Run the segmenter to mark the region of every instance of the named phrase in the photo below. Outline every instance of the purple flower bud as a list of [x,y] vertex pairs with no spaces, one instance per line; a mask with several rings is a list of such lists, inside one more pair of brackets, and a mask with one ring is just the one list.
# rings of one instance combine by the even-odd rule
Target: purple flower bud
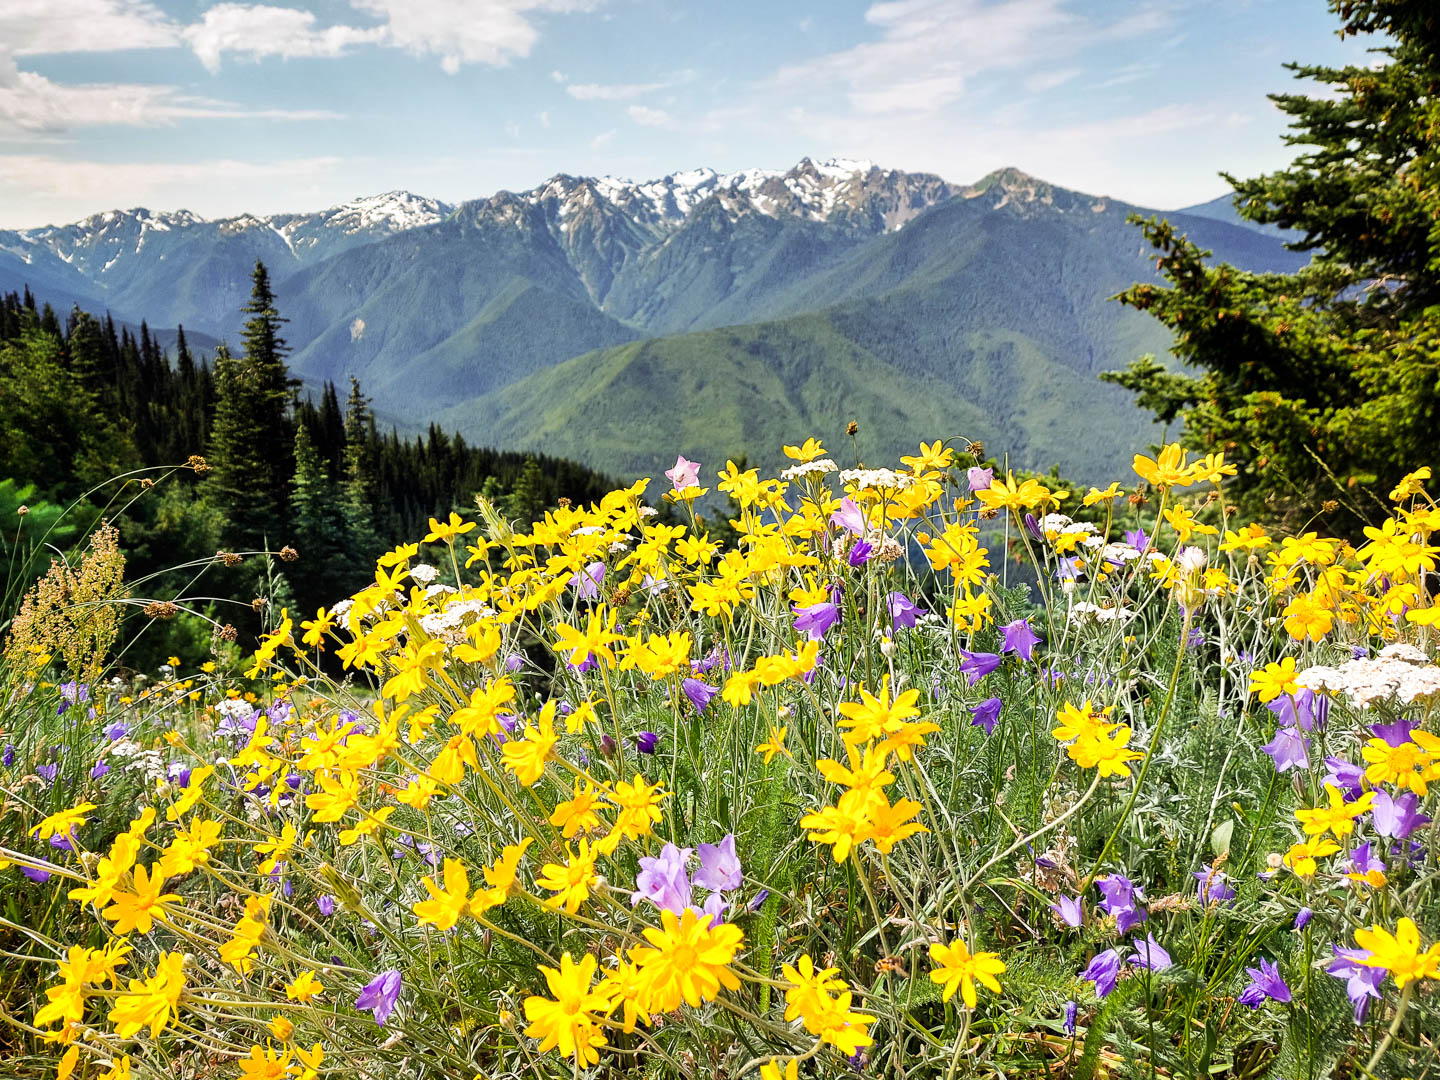
[[769,897],[770,893],[769,889],[761,889],[750,902],[749,906],[749,910],[753,912],[758,911]]
[[699,713],[704,713],[713,698],[721,691],[698,679],[687,678],[682,681],[682,691]]
[[364,987],[356,1001],[356,1009],[373,1011],[376,1023],[383,1027],[395,1008],[401,988],[402,978],[400,970],[392,969],[382,973]]
[[1097,995],[1101,998],[1106,997],[1116,987],[1121,962],[1119,953],[1113,948],[1097,954],[1082,972],[1081,977],[1094,983]]
[[517,653],[512,653],[506,657],[504,666],[507,672],[511,673],[515,673],[521,670],[524,665],[524,655]]
[[1289,1003],[1292,999],[1291,991],[1281,976],[1275,963],[1262,958],[1259,968],[1246,968],[1251,980],[1236,999],[1238,1003],[1257,1009],[1267,997],[1281,1003]]
[[1079,897],[1067,897],[1061,896],[1056,904],[1050,905],[1051,910],[1059,917],[1064,924],[1072,928],[1079,928],[1083,922],[1083,899]]
[[641,731],[634,736],[637,752],[648,755],[654,753],[660,739],[660,734],[650,731]]
[[1028,621],[1022,618],[1008,624],[1002,628],[1003,643],[1001,651],[1005,653],[1014,653],[1027,663],[1032,659],[1035,646],[1042,643],[1043,639],[1035,634]]
[[92,780],[97,780],[102,778],[111,771],[111,767],[102,760],[94,765],[90,771],[89,775]]
[[918,617],[927,613],[927,609],[921,608],[914,604],[904,592],[896,591],[890,593],[888,599],[888,607],[893,627],[898,628],[913,628],[916,624]]
[[617,745],[614,739],[610,735],[606,734],[601,737],[600,744],[601,755],[608,759],[615,756],[617,749]]
[[698,844],[698,853],[701,864],[693,879],[695,885],[717,891],[727,891],[739,888],[743,882],[743,874],[741,864],[736,853],[736,840],[733,833],[723,838],[719,845]]
[[847,560],[850,566],[858,568],[869,561],[873,552],[873,545],[860,539],[851,548],[847,556]]
[[967,482],[969,489],[972,493],[991,488],[993,481],[993,469],[973,466],[967,470]]
[[7,743],[4,747],[3,752],[0,752],[0,764],[7,768],[11,767],[14,762],[16,754],[16,749],[14,745]]
[[973,652],[963,649],[957,649],[961,656],[960,671],[967,677],[969,685],[973,686],[984,677],[995,670],[1001,664],[1001,657],[997,654],[991,653]]
[[835,604],[822,602],[803,607],[792,607],[795,617],[793,625],[797,632],[808,634],[810,640],[822,640],[825,634],[840,618],[840,610]]
[[972,707],[972,717],[971,726],[978,726],[983,728],[987,736],[992,735],[999,718],[1003,705],[1002,699],[993,697],[983,701]]
[[335,911],[335,901],[333,896],[326,894],[320,896],[316,902],[316,906],[322,915],[328,917],[333,915]]
[[1078,1010],[1078,1003],[1073,1000],[1066,1002],[1064,1009],[1064,1028],[1067,1035],[1074,1036],[1076,1029],[1076,1022]]
[[1314,914],[1313,910],[1307,907],[1302,907],[1298,912],[1294,921],[1293,928],[1296,932],[1302,930],[1311,920]]

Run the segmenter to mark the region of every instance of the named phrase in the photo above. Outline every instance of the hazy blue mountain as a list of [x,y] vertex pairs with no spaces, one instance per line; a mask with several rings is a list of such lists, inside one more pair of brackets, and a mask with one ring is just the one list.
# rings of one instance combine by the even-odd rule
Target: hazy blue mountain
[[1297,239],[1291,231],[1282,229],[1272,224],[1258,224],[1242,217],[1235,208],[1233,193],[1223,195],[1206,202],[1183,208],[1173,213],[1216,220],[1236,225],[1290,242]]
[[[1026,465],[1059,462],[1079,476],[1099,476],[1149,431],[1126,394],[1097,384],[1095,374],[1169,345],[1162,327],[1107,298],[1152,271],[1125,203],[1062,189],[1014,170],[1001,170],[968,187],[860,161],[803,161],[787,171],[682,172],[645,182],[557,175],[531,191],[499,193],[454,207],[399,191],[318,212],[206,221],[185,212],[111,211],[72,225],[0,234],[0,290],[44,280],[54,292],[217,337],[236,337],[255,259],[270,266],[296,373],[309,385],[356,374],[384,414],[421,425],[438,415],[480,441],[561,452],[613,471],[646,471],[681,448],[652,435],[659,428],[708,453],[737,453],[761,429],[764,447],[852,418],[865,418],[873,447],[901,447],[936,433],[976,435]],[[1217,256],[1252,270],[1291,270],[1304,259],[1216,202],[1166,215]]]

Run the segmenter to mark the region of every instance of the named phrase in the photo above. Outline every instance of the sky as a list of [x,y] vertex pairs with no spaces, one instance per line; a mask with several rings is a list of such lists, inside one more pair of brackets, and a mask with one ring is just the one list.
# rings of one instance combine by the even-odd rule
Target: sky
[[183,0],[0,0],[0,229],[68,222],[110,208],[187,209],[206,217],[312,210],[398,188],[453,202],[534,186],[558,172],[648,179],[696,167],[785,169],[804,158],[856,157],[965,184],[1008,165],[1062,186],[1165,210],[1204,201],[1228,191],[1219,171],[1251,176],[1285,164],[1284,119],[1265,94],[1301,89],[1283,63],[1367,63],[1363,43],[1339,40],[1324,0],[383,0],[299,0],[261,4]]

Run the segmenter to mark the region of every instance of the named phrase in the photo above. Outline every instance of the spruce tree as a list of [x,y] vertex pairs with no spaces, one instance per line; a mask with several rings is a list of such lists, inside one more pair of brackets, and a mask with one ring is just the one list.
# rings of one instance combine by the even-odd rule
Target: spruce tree
[[206,498],[223,516],[225,543],[240,550],[257,550],[265,546],[267,536],[273,540],[283,523],[279,516],[288,506],[275,507],[269,488],[270,469],[268,457],[275,449],[263,444],[257,417],[267,405],[256,371],[246,358],[233,356],[223,344],[216,350],[214,371],[216,402],[208,459],[212,471],[206,482]]
[[344,422],[344,472],[342,505],[353,554],[359,559],[368,559],[378,552],[379,545],[376,517],[378,488],[374,418],[369,406],[369,399],[362,393],[358,380],[351,375]]
[[1219,264],[1163,220],[1142,224],[1169,287],[1138,283],[1118,299],[1161,320],[1177,334],[1172,352],[1196,371],[1173,373],[1148,356],[1108,378],[1139,393],[1139,403],[1164,420],[1183,419],[1185,442],[1199,450],[1223,452],[1242,469],[1231,489],[1248,513],[1299,522],[1327,504],[1363,520],[1386,515],[1388,491],[1404,473],[1432,461],[1440,414],[1440,125],[1435,121],[1440,79],[1440,10],[1432,0],[1331,0],[1330,8],[1342,21],[1340,36],[1375,35],[1374,65],[1339,67],[1288,65],[1296,77],[1320,84],[1318,94],[1272,94],[1272,101],[1292,119],[1286,142],[1303,150],[1287,170],[1243,181],[1230,178],[1243,217],[1292,230],[1292,248],[1313,253],[1312,262],[1295,274],[1253,274]]
[[308,613],[321,606],[329,606],[346,594],[356,564],[351,556],[348,524],[334,484],[328,475],[306,423],[296,425],[294,448],[295,471],[291,504],[295,536],[301,539],[300,562],[288,572],[303,610]]

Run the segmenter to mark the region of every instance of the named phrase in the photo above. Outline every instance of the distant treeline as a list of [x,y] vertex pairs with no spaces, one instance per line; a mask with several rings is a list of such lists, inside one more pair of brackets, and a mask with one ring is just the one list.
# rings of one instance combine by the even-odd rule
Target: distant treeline
[[[358,382],[352,378],[343,402],[333,382],[305,397],[287,371],[282,326],[264,265],[257,263],[240,350],[219,345],[211,356],[195,355],[179,327],[171,354],[143,321],[138,330],[76,309],[62,317],[27,292],[0,297],[0,512],[0,555],[10,556],[40,538],[24,524],[57,521],[57,507],[80,502],[50,540],[62,539],[105,515],[119,523],[131,579],[159,573],[144,591],[160,599],[212,598],[198,603],[219,623],[252,624],[250,600],[264,593],[307,614],[348,594],[369,578],[377,553],[425,534],[429,517],[474,507],[474,495],[483,492],[511,518],[532,519],[563,497],[579,502],[598,499],[617,482],[566,459],[476,447],[432,424],[425,435],[403,439],[395,429],[382,433]],[[131,663],[208,644],[209,623],[180,619],[167,628],[149,628]],[[291,562],[248,557],[237,566],[206,569],[202,584],[166,568],[214,557],[217,551],[277,551],[288,546],[300,556]],[[122,474],[184,464],[193,457],[206,459],[202,472],[184,468],[138,499],[105,482]],[[11,574],[8,611],[25,582]],[[28,504],[25,523],[15,517],[20,501]]]

